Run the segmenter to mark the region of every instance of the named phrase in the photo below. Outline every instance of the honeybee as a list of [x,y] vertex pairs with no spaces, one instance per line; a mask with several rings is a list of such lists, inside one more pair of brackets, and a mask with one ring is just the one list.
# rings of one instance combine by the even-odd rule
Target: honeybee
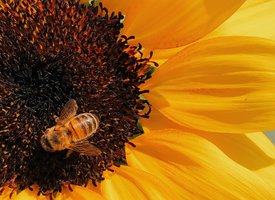
[[96,156],[101,153],[100,149],[89,143],[88,139],[93,136],[98,128],[99,124],[99,119],[94,114],[88,113],[84,113],[76,115],[78,107],[76,102],[74,99],[70,99],[65,105],[62,110],[59,117],[55,117],[56,125],[50,128],[46,129],[45,133],[42,136],[40,141],[43,149],[49,152],[59,151],[67,149],[69,150],[66,156],[67,157],[74,151],[90,156]]

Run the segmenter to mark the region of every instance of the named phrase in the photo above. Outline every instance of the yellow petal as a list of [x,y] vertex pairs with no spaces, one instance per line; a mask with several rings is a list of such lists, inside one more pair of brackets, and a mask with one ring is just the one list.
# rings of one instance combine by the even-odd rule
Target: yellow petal
[[213,132],[240,133],[254,132],[275,129],[275,43],[272,41],[258,38],[242,37],[222,37],[199,42],[184,49],[175,56],[171,58],[153,74],[153,78],[149,80],[145,88],[149,89],[150,93],[145,95],[152,105],[167,117],[184,126],[196,129]]
[[[171,57],[172,56],[173,56],[184,48],[182,45],[181,47],[166,49],[155,49],[153,52],[153,60],[160,59],[167,59]],[[143,51],[143,55],[144,53],[148,58],[150,51],[148,49],[144,49]]]
[[[81,200],[88,200],[92,199],[97,200],[104,200],[102,196],[101,196],[97,193],[89,189],[83,187],[77,186],[72,186],[73,190],[72,193],[68,188],[64,188],[62,189],[62,193],[58,193],[55,198],[55,200],[65,200],[63,199],[70,200],[76,200],[74,199]],[[26,189],[21,192],[16,196],[15,200],[47,200],[50,198],[40,194],[42,195],[37,196],[38,191],[38,187],[34,185],[33,190],[33,191],[28,190],[30,189]]]
[[115,173],[105,172],[105,180],[101,184],[102,195],[107,199],[114,200],[112,199],[123,200],[132,199],[147,200],[152,199],[150,200],[160,199],[158,200],[173,199],[179,199],[178,195],[171,192],[172,188],[157,177],[151,175],[145,172],[125,166],[121,166],[120,168],[115,168]]
[[[17,195],[16,191],[15,190],[11,196],[11,194],[13,190],[14,189],[8,188],[10,187],[5,187],[5,189],[3,191],[0,195],[0,200],[13,200],[15,199]],[[3,189],[1,186],[0,191]]]
[[135,197],[138,199],[142,199],[140,200],[146,199],[145,195],[143,195],[141,191],[130,181],[125,178],[118,175],[117,173],[105,172],[104,176],[105,180],[101,183],[101,190],[102,194],[106,200],[111,200],[116,199],[120,200],[121,199],[134,199]]
[[[252,170],[258,169],[269,165],[274,163],[275,157],[275,147],[269,139],[261,132],[252,133],[240,135],[238,134],[230,134],[210,133],[192,130],[185,129],[184,131],[188,131],[201,136],[214,144],[225,154],[233,160],[243,166]],[[163,114],[157,110],[153,109],[149,119],[142,119],[141,121],[143,128],[146,128],[147,132],[152,131],[157,131],[169,128],[172,129],[178,129],[183,130],[183,128],[167,118]],[[257,162],[250,158],[254,158],[258,160]]]
[[81,200],[88,200],[92,199],[97,200],[104,200],[104,198],[96,192],[84,187],[76,186],[72,186],[73,190],[72,192],[67,188],[62,191],[64,192],[58,194],[56,200],[64,200],[62,199],[71,200],[76,200],[74,199]]
[[256,173],[263,178],[270,184],[271,187],[272,185],[274,192],[275,190],[275,172],[274,174],[275,169],[275,165],[270,165],[270,166],[263,168],[260,169],[254,172]]
[[22,191],[16,196],[15,200],[27,200],[25,199],[32,200],[47,200],[47,197],[42,195],[37,196],[39,195],[37,195],[38,191],[36,187],[34,190],[35,191],[31,191],[28,189],[26,189]]
[[[181,47],[166,49],[154,49],[152,58],[151,60],[158,63],[159,66],[157,67],[161,67],[163,63],[164,63],[172,56],[173,56],[184,48],[184,46],[181,46]],[[149,49],[143,49],[143,53],[144,57],[149,57],[151,52],[153,52]]]
[[166,48],[172,48],[184,45],[194,41],[204,36],[218,26],[229,17],[240,7],[244,0],[231,0],[233,1],[222,0],[218,1],[214,0],[176,0],[171,2],[152,0],[138,0],[126,1],[116,0],[108,1],[106,0],[106,7],[112,10],[122,10],[126,16],[124,23],[125,25],[122,34],[136,36],[136,41],[141,43],[144,47],[149,49]]
[[122,14],[127,15],[128,15],[128,11],[130,7],[130,6],[132,3],[132,1],[126,0],[98,0],[103,3],[103,6],[107,8],[109,12],[114,12],[119,13],[117,12],[122,12]]
[[180,125],[169,119],[165,116],[159,111],[153,107],[152,110],[152,112],[150,114],[150,118],[148,119],[141,118],[140,121],[144,130],[144,128],[151,130],[149,131],[156,130],[160,130],[170,128],[180,129],[182,128]]
[[[256,170],[273,164],[275,159],[275,147],[270,141],[261,131],[257,133],[253,133],[241,135],[235,134],[230,134],[208,133],[204,133],[200,135],[205,138],[214,144],[229,157],[236,162],[245,167],[252,170]],[[257,162],[254,161],[257,160]]]
[[274,148],[275,148],[273,144],[267,136],[263,133],[250,133],[245,135],[251,140],[253,144],[257,145],[262,151],[263,152],[268,156],[273,159],[275,158],[275,153]]
[[[266,181],[256,174],[236,163],[229,158],[214,145],[199,136],[177,130],[165,130],[161,131],[154,131],[136,138],[133,142],[138,146],[135,148],[127,147],[127,161],[129,166],[144,171],[157,177],[168,185],[172,185],[178,190],[180,187],[184,196],[182,199],[269,199],[273,199],[273,188],[268,185]],[[258,162],[257,158],[251,158],[254,162]]]
[[275,30],[274,26],[275,12],[274,13],[275,7],[275,0],[248,0],[245,4],[226,21],[219,27],[207,37],[213,37],[230,35],[253,36],[263,37],[275,40]]

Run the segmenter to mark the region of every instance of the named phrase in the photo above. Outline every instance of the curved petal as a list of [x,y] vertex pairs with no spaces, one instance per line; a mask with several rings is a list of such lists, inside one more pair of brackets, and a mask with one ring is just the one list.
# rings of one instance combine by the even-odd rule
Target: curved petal
[[224,0],[219,1],[213,0],[194,0],[190,1],[186,0],[176,0],[171,2],[152,0],[149,1],[145,0],[138,0],[126,1],[116,0],[108,1],[106,0],[106,7],[111,6],[108,8],[115,10],[122,9],[126,17],[124,22],[125,26],[123,30],[123,34],[136,36],[136,42],[142,43],[143,46],[148,49],[167,48],[172,48],[188,44],[204,36],[218,26],[235,12],[242,4],[245,0],[234,0],[230,1]]
[[[153,109],[150,115],[150,119],[141,119],[142,127],[148,131],[157,131],[165,129],[176,129],[185,131],[193,133],[198,135],[206,139],[217,146],[220,150],[230,158],[239,164],[249,169],[254,170],[262,168],[272,164],[275,162],[275,147],[269,139],[261,132],[252,133],[240,135],[239,134],[213,133],[204,132],[196,130],[192,130],[182,127],[170,120],[157,110]],[[255,160],[250,158],[254,158],[259,161],[255,163]]]
[[153,106],[170,119],[184,126],[196,129],[213,132],[236,133],[244,133],[268,130],[274,130],[275,126],[275,45],[273,41],[258,38],[242,37],[222,37],[199,42],[186,48],[163,64],[154,74],[144,89],[149,89],[150,93],[144,96],[150,101]]
[[109,172],[105,172],[105,180],[102,182],[101,187],[102,195],[107,199],[113,200],[114,199],[122,200],[131,199],[147,200],[151,199],[153,200],[157,199],[161,200],[170,199],[180,199],[176,194],[170,192],[173,188],[165,183],[163,183],[161,179],[145,172],[132,168],[125,166],[121,166],[120,168],[116,168],[114,173]]
[[248,0],[245,4],[227,20],[220,26],[215,30],[208,35],[207,38],[221,36],[235,35],[248,36],[254,36],[267,38],[275,40],[275,29],[273,25],[274,24],[275,14],[274,9],[275,11],[275,1],[271,0]]
[[[182,46],[179,47],[167,49],[155,49],[153,52],[153,60],[158,59],[167,59],[174,55],[183,49],[185,48]],[[146,57],[149,57],[150,50],[146,49],[144,49],[142,53],[146,55]]]
[[274,174],[275,169],[275,165],[270,165],[270,166],[260,169],[254,172],[256,173],[267,181],[270,185],[271,186],[273,186],[275,192],[275,172]]
[[171,128],[178,129],[182,129],[183,127],[173,121],[169,119],[165,116],[159,111],[153,107],[152,110],[151,114],[150,112],[150,117],[149,119],[143,118],[140,119],[140,121],[142,125],[143,129],[155,130],[159,130]]
[[[73,200],[77,199],[82,200],[88,200],[92,199],[97,200],[104,200],[102,196],[101,196],[97,193],[89,189],[83,187],[77,186],[72,186],[73,190],[72,192],[67,188],[63,188],[62,191],[62,193],[58,193],[55,198],[55,200],[62,200],[64,199],[69,200]],[[32,200],[47,200],[50,198],[49,197],[41,195],[37,196],[38,190],[39,189],[35,186],[34,186],[32,191],[28,189],[26,189],[19,193],[15,198],[15,200],[27,200],[25,199]]]
[[261,132],[257,132],[259,133],[250,133],[245,135],[254,143],[252,144],[254,144],[260,148],[264,154],[273,159],[275,159],[275,150],[274,152],[275,147],[268,137],[263,133]]
[[253,133],[241,135],[235,134],[230,134],[208,133],[203,133],[201,136],[205,138],[209,141],[214,144],[225,154],[233,160],[239,164],[249,169],[254,170],[260,169],[272,165],[275,161],[275,147],[265,135],[261,132],[256,132],[258,133]]
[[[262,179],[256,174],[232,161],[214,145],[199,136],[177,130],[171,130],[154,131],[136,138],[133,142],[138,146],[136,148],[128,147],[126,153],[129,166],[149,173],[157,177],[168,184],[176,185],[182,189],[183,199],[224,199],[226,196],[226,199],[273,199],[273,193],[272,188]],[[256,163],[258,159],[251,158]]]
[[[170,57],[175,55],[176,54],[184,48],[184,46],[181,46],[181,47],[166,49],[155,49],[153,52],[153,55],[152,60],[158,63],[159,65],[160,68],[164,62],[165,63]],[[152,52],[150,49],[144,49],[143,52],[143,54],[145,57],[149,57],[151,52]]]

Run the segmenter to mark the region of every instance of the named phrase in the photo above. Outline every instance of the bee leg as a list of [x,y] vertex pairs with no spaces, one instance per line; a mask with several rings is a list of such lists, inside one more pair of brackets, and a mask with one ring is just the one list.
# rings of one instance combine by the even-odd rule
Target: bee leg
[[69,149],[69,151],[68,149],[66,155],[65,159],[66,159],[70,156],[73,151]]

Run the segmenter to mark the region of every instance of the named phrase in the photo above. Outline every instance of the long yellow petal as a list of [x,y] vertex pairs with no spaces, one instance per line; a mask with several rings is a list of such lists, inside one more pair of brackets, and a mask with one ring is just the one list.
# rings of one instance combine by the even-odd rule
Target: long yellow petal
[[105,180],[102,182],[101,187],[102,195],[108,200],[114,200],[112,199],[121,200],[135,199],[144,200],[152,200],[159,199],[157,200],[174,199],[180,199],[176,192],[170,193],[173,188],[164,182],[159,178],[145,172],[130,167],[124,166],[119,167],[121,168],[115,168],[115,173],[105,172]]
[[253,36],[263,37],[275,40],[275,30],[274,26],[275,12],[274,13],[275,7],[275,0],[248,0],[245,4],[226,21],[219,27],[214,31],[210,33],[207,37],[213,37],[230,35]]
[[275,161],[275,147],[267,137],[261,132],[251,133],[242,135],[234,134],[230,134],[208,133],[202,133],[201,136],[205,138],[209,141],[216,145],[220,150],[233,160],[239,164],[249,169],[254,170],[260,169],[272,165]]
[[188,44],[204,36],[217,27],[235,12],[242,4],[245,0],[230,0],[232,1],[222,0],[218,1],[214,0],[176,0],[171,2],[152,0],[138,0],[126,1],[116,0],[108,1],[106,0],[102,3],[106,3],[106,7],[112,10],[117,10],[121,9],[124,13],[126,17],[124,22],[125,26],[122,31],[123,34],[136,36],[136,41],[142,43],[143,46],[148,49],[167,48],[172,48]]
[[[252,170],[254,170],[265,167],[274,163],[275,161],[275,147],[269,139],[262,132],[250,133],[241,135],[237,134],[223,133],[224,134],[216,133],[211,133],[187,129],[182,127],[165,117],[162,113],[157,110],[153,109],[149,119],[142,119],[141,121],[144,129],[148,131],[158,131],[169,128],[172,129],[177,129],[186,131],[191,132],[200,136],[206,139],[217,146],[221,151],[233,160],[243,166]],[[257,162],[250,158],[256,158]]]
[[184,49],[161,66],[153,75],[144,89],[149,89],[150,93],[146,96],[154,107],[170,119],[184,126],[196,129],[213,132],[240,133],[254,132],[275,129],[275,42],[268,40],[258,38],[242,37],[222,37],[199,42]]
[[[128,147],[126,152],[129,166],[149,173],[159,178],[169,185],[173,185],[177,190],[181,188],[184,199],[209,199],[213,200],[218,199],[273,199],[273,188],[263,179],[260,176],[236,163],[229,158],[214,145],[201,137],[188,133],[177,130],[164,130],[160,131],[154,131],[136,138],[134,142],[137,146],[136,148]],[[254,162],[258,162],[257,158],[252,158]]]
[[[152,60],[158,63],[159,65],[160,68],[164,62],[165,63],[169,58],[173,56],[184,48],[186,46],[181,46],[181,47],[166,49],[154,49],[153,54]],[[151,52],[153,52],[149,49],[145,49],[144,48],[143,53],[145,57],[149,57]]]
[[273,191],[275,191],[275,172],[274,174],[275,169],[275,165],[270,165],[270,166],[256,170],[255,173],[256,173],[263,178],[269,183],[272,188],[273,186]]
[[148,119],[141,118],[140,121],[144,130],[144,128],[151,130],[159,130],[171,128],[179,129],[183,129],[181,128],[183,127],[173,121],[169,119],[159,111],[153,107],[152,110],[152,112],[150,114],[150,118]]

